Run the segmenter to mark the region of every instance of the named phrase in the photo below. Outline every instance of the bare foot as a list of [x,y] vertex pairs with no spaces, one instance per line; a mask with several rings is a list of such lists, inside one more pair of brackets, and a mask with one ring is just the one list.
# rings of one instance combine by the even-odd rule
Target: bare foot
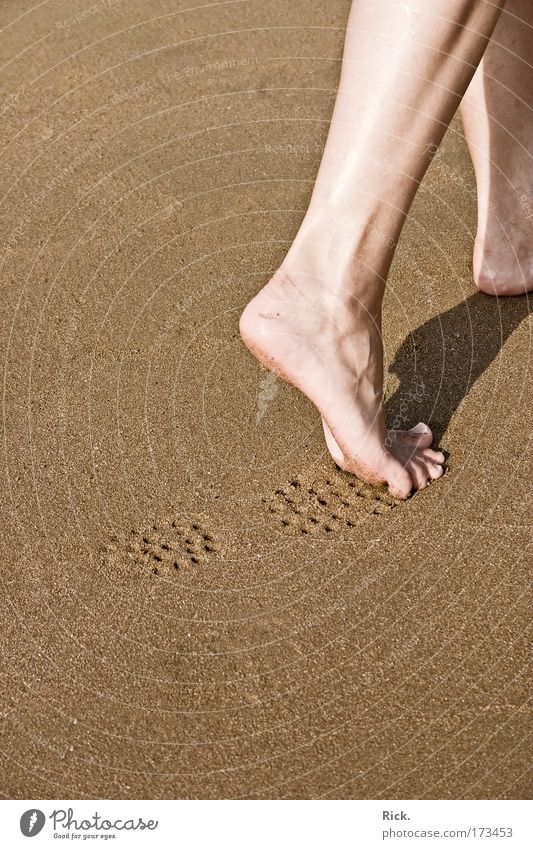
[[473,262],[474,279],[478,288],[490,295],[521,295],[533,290],[533,176],[532,172],[533,150],[533,67],[531,63],[531,34],[533,30],[533,5],[530,0],[508,0],[461,104],[461,112],[466,136],[476,175],[478,204],[478,225]]
[[241,316],[240,329],[244,343],[263,365],[301,390],[314,404],[322,415],[328,447],[335,461],[343,468],[371,484],[388,484],[391,494],[399,498],[407,498],[413,489],[423,489],[429,481],[442,476],[444,456],[429,447],[432,440],[430,431],[420,424],[414,431],[387,431],[382,400],[383,372],[383,354],[380,324],[381,298],[375,299],[379,306],[374,308],[353,296],[346,300],[307,277],[288,273],[282,268],[248,305]]
[[[478,200],[478,229],[474,247],[473,266],[474,280],[477,287],[487,294],[499,296],[522,295],[533,290],[533,186],[528,190],[510,187],[506,180],[493,178],[493,183],[499,183],[498,188],[492,187],[493,205],[489,206],[482,195]],[[524,162],[525,174],[530,168],[529,163]]]

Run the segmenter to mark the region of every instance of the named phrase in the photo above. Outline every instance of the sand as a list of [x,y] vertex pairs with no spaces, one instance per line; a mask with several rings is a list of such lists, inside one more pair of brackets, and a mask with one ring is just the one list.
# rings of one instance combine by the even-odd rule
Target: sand
[[308,202],[335,95],[348,2],[169,2],[86,2],[3,0],[1,13],[2,107],[1,319],[3,444],[1,507],[2,796],[37,798],[525,798],[531,791],[527,668],[532,514],[531,325],[527,298],[498,301],[476,292],[470,277],[475,214],[474,181],[460,126],[454,121],[416,199],[391,272],[384,320],[391,412],[410,424],[428,419],[448,457],[446,477],[404,504],[337,471],[325,451],[318,415],[304,398],[260,368],[238,339],[238,313],[281,261]]

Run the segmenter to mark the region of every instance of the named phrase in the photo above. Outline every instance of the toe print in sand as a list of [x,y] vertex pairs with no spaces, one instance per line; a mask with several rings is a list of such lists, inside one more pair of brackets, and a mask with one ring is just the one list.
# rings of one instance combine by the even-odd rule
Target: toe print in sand
[[313,533],[330,534],[349,531],[371,516],[387,514],[398,506],[398,502],[387,493],[378,491],[355,478],[339,472],[327,478],[308,479],[304,475],[294,479],[268,497],[262,499],[263,503],[270,514],[278,520],[285,529],[300,532],[303,535]]
[[143,529],[133,528],[121,535],[113,537],[107,551],[110,559],[121,555],[126,557],[131,563],[155,574],[167,577],[177,576],[180,571],[206,566],[216,551],[215,541],[209,531],[198,522],[187,523],[176,520],[161,520]]

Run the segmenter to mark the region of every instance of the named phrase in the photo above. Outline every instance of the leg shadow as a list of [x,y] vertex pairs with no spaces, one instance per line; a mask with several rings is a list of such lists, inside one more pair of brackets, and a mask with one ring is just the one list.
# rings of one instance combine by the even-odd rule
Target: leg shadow
[[473,385],[495,358],[510,335],[531,312],[531,297],[496,298],[476,292],[458,305],[426,322],[408,335],[398,350],[389,370],[399,378],[399,386],[387,402],[389,426],[402,428],[409,427],[420,421],[427,422],[434,432],[436,441],[440,439],[448,427],[451,418]]

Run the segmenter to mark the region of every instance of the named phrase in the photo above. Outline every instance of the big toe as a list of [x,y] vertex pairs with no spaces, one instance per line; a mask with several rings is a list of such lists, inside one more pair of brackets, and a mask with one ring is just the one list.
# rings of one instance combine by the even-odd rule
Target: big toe
[[425,423],[421,422],[417,424],[417,425],[405,432],[407,437],[415,442],[419,447],[430,447],[433,441],[433,435],[431,429]]
[[413,487],[413,482],[411,477],[406,468],[402,466],[400,462],[392,461],[387,469],[386,478],[390,493],[395,497],[403,500],[408,498],[412,491]]

